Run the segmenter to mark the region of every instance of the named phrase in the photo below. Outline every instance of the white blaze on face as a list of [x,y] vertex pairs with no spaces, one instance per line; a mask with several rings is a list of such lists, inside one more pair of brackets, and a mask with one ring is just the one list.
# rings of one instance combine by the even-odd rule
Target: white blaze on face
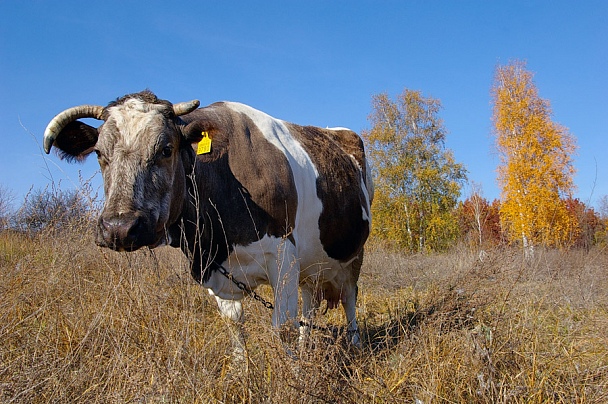
[[145,188],[150,182],[151,167],[148,163],[152,161],[159,139],[165,126],[165,118],[157,107],[136,99],[129,99],[122,104],[109,108],[109,117],[100,134],[100,138],[97,147],[107,158],[109,163],[103,172],[105,182],[112,185],[106,189],[106,207],[120,215],[120,214],[143,209],[151,215],[150,219],[153,223],[158,221],[163,212],[168,213],[169,194],[157,195],[160,199],[145,197]]
[[151,128],[162,128],[164,118],[161,113],[142,101],[137,99],[129,99],[124,104],[110,108],[109,112],[114,121],[116,128],[120,134],[119,138],[125,148],[136,146],[138,140],[143,140],[145,134]]

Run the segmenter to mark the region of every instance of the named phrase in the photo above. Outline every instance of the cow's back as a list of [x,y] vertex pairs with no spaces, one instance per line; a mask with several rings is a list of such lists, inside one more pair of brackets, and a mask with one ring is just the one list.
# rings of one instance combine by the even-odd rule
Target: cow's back
[[[371,192],[362,141],[354,132],[346,129],[324,129],[308,126],[300,126],[276,119],[260,111],[239,103],[219,103],[195,112],[190,118],[214,120],[216,126],[220,121],[223,133],[215,133],[213,141],[217,146],[215,152],[227,159],[231,173],[252,203],[268,213],[274,234],[260,227],[259,223],[239,222],[233,226],[256,226],[260,238],[266,235],[288,237],[294,242],[302,270],[320,264],[328,268],[339,268],[359,257],[370,230],[370,214]],[[204,163],[215,157],[199,156],[200,161]],[[224,217],[223,226],[229,225]]]
[[[347,129],[325,129],[309,126],[301,126],[279,120],[259,111],[241,104],[229,103],[230,108],[249,118],[254,126],[247,132],[259,132],[284,155],[291,171],[298,200],[293,232],[300,259],[306,261],[324,260],[330,258],[340,262],[350,261],[357,256],[369,234],[370,218],[369,206],[370,202],[370,193],[366,186],[367,174],[363,143],[358,135]],[[278,162],[270,170],[282,169]],[[256,161],[258,156],[252,156],[252,161]]]

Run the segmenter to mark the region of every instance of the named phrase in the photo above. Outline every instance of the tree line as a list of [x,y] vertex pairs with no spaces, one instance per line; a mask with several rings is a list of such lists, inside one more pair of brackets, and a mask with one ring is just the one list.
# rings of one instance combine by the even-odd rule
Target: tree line
[[[424,96],[420,91],[406,89],[393,100],[385,93],[372,96],[371,129],[363,132],[376,186],[373,208],[373,236],[387,245],[411,252],[442,251],[462,241],[479,248],[502,244],[520,245],[527,254],[531,254],[536,246],[589,248],[596,244],[606,242],[607,212],[598,212],[572,196],[575,189],[573,155],[576,150],[575,138],[566,128],[552,121],[549,101],[541,98],[525,62],[516,60],[506,65],[496,67],[491,92],[493,107],[492,132],[500,159],[496,178],[501,189],[501,198],[490,202],[485,199],[480,185],[468,180],[466,168],[455,160],[452,152],[445,147],[446,130],[439,116],[441,105],[439,100]],[[471,185],[471,193],[463,200],[462,189],[468,181]],[[602,205],[608,212],[608,197],[603,197]]]
[[[442,107],[440,100],[424,96],[421,91],[406,89],[393,100],[385,92],[373,96],[369,119],[372,128],[362,132],[373,173],[376,191],[372,207],[373,223],[372,238],[388,247],[411,252],[445,251],[460,242],[481,249],[499,245],[518,245],[529,255],[536,246],[589,248],[608,242],[608,195],[601,199],[599,212],[572,196],[575,189],[573,155],[576,150],[576,140],[566,127],[552,121],[549,101],[541,98],[524,61],[516,60],[504,66],[497,66],[490,92],[492,99],[492,133],[500,160],[497,170],[497,180],[501,190],[500,199],[489,201],[484,198],[481,185],[468,179],[465,166],[455,160],[453,152],[445,147],[447,131],[439,115]],[[54,187],[31,191],[17,212],[11,212],[11,193],[0,185],[0,230],[9,229],[33,232],[49,229],[57,230],[75,221],[90,221],[99,209],[99,201],[86,182],[81,181],[81,189],[64,191]],[[466,197],[462,192],[465,184],[469,184],[470,192]]]

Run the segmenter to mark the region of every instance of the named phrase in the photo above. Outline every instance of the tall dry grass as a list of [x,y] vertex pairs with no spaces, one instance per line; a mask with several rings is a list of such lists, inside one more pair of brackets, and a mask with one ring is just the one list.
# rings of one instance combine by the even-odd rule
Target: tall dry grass
[[342,310],[332,310],[318,322],[334,331],[335,337],[326,332],[314,331],[308,348],[291,355],[270,327],[270,312],[251,299],[246,300],[247,362],[239,364],[231,359],[230,333],[209,295],[191,280],[185,259],[179,251],[168,248],[130,253],[117,253],[95,247],[87,221],[63,231],[32,236],[8,232],[0,233],[0,401],[5,402],[168,403],[179,402],[343,403],[444,402],[608,402],[608,251],[577,252],[539,251],[533,259],[525,262],[516,250],[490,250],[481,262],[476,254],[464,250],[442,255],[411,256],[375,249],[367,254],[360,283],[358,314],[364,343],[360,352],[344,344]]

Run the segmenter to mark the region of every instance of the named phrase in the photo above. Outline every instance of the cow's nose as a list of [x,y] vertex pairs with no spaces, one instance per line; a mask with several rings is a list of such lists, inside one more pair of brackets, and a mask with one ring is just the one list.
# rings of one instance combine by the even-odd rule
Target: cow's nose
[[121,214],[121,215],[106,217],[102,216],[99,221],[99,225],[102,244],[111,248],[119,250],[130,250],[134,249],[137,240],[143,228],[141,216],[133,214]]

